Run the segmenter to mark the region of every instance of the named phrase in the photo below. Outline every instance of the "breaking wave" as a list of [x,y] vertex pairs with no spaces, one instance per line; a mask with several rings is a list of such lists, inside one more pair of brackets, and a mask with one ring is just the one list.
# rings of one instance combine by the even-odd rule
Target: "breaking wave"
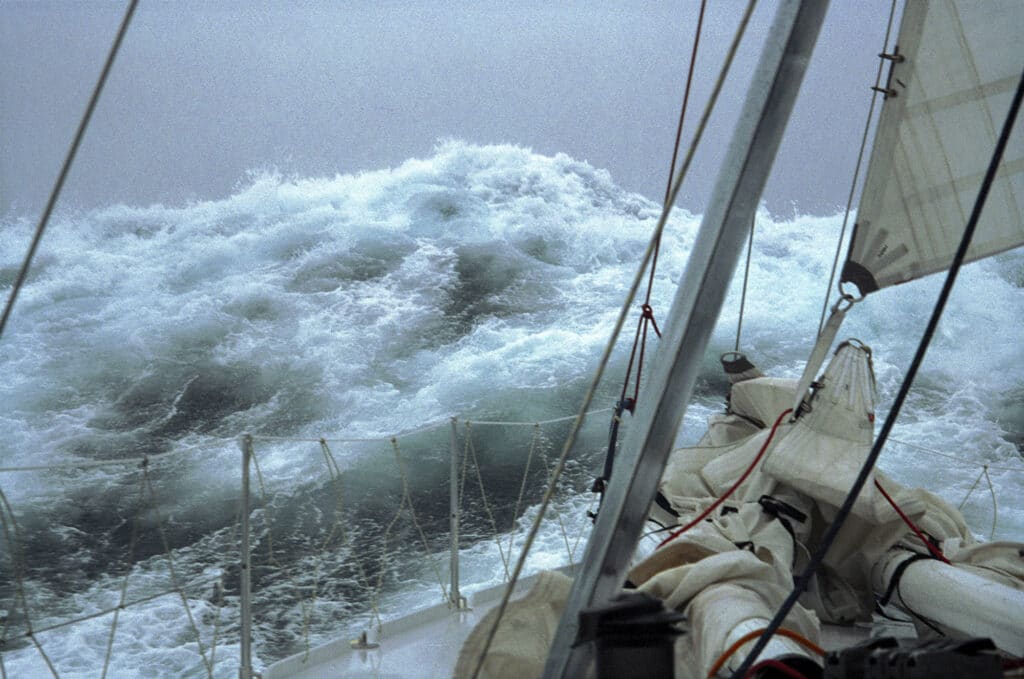
[[[163,560],[166,539],[184,580],[232,573],[231,549],[237,501],[240,433],[287,438],[375,438],[452,418],[533,421],[574,413],[660,212],[659,205],[618,188],[607,173],[561,154],[548,158],[514,146],[475,146],[453,141],[396,168],[328,178],[254,174],[229,198],[179,207],[118,205],[55,219],[0,347],[4,376],[0,389],[0,467],[82,466],[0,474],[0,484],[19,522],[29,604],[44,621],[116,604],[119,578],[128,571],[140,593],[168,586]],[[1024,441],[1024,374],[1018,340],[1024,320],[1024,254],[1012,252],[966,267],[895,436],[978,463],[1019,465]],[[842,216],[780,218],[759,212],[741,347],[765,371],[796,377],[813,342]],[[258,458],[272,491],[254,515],[267,541],[270,512],[279,525],[278,548],[290,554],[323,540],[332,524],[322,516],[336,486],[344,485],[361,523],[367,550],[396,498],[397,480],[376,475],[374,464],[388,446],[350,445],[339,451],[346,482],[311,470],[321,451],[307,442],[263,440]],[[872,345],[883,405],[891,401],[941,283],[933,277],[875,295],[850,312],[843,332]],[[113,673],[128,677],[154,661],[180,677],[204,671],[191,651],[180,604],[162,599],[124,614],[126,641]],[[739,304],[738,278],[716,329],[681,441],[695,438],[703,418],[720,407],[724,390],[716,355],[733,347]],[[896,445],[882,463],[901,482],[926,485],[958,504],[977,470],[937,463],[923,451]],[[295,651],[308,626],[295,597],[282,596],[269,569],[263,574],[263,662]],[[405,451],[416,506],[444,516],[445,434],[415,436]],[[653,295],[656,316],[663,325],[701,218],[677,209],[664,238]],[[340,548],[329,558],[320,587],[325,609],[314,633],[324,636],[366,606],[340,573],[353,552]],[[63,676],[93,675],[105,652],[108,623],[87,622],[68,632],[55,659]],[[588,430],[561,510],[581,515],[589,499],[583,492],[605,444],[600,421]],[[479,457],[496,481],[497,502],[515,500],[519,479],[503,472],[505,445],[527,446],[530,435],[496,433],[480,442]],[[0,290],[9,291],[32,227],[23,219],[0,223]],[[494,550],[482,543],[467,548],[472,580],[484,584],[500,579]],[[427,583],[410,575],[407,585],[389,590],[385,610],[430,603]],[[621,384],[630,337],[620,342],[598,405],[611,405]],[[29,645],[5,650],[4,662],[23,677],[45,669]],[[1024,509],[1002,504],[995,536],[1024,537]],[[987,536],[992,508],[979,493],[963,507],[976,532]],[[143,530],[133,538],[132,518],[147,477],[161,492],[147,502]],[[1017,495],[1024,485],[1019,473],[992,468],[998,491]],[[86,466],[93,461],[153,457],[146,471]],[[15,617],[15,585],[6,574],[0,584],[4,616]],[[198,625],[211,625],[215,596],[196,595]],[[562,548],[553,534],[542,539],[538,565]],[[232,676],[234,665],[226,658],[216,672]],[[237,645],[217,651],[237,659]],[[237,615],[224,625],[237,636]]]

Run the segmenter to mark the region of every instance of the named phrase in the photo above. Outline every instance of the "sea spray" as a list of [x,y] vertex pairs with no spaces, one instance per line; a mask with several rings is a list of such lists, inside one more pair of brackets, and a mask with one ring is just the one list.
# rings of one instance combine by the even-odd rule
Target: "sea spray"
[[[87,466],[0,474],[20,531],[19,547],[3,551],[2,604],[14,629],[25,623],[12,576],[15,558],[22,568],[29,610],[36,628],[116,607],[125,574],[129,601],[184,586],[204,647],[218,634],[217,675],[234,676],[238,650],[237,573],[238,435],[254,433],[259,473],[253,504],[257,655],[265,663],[370,620],[373,604],[392,616],[440,600],[436,571],[421,544],[443,561],[447,532],[448,417],[460,418],[459,453],[477,457],[464,471],[466,587],[500,583],[504,569],[493,535],[513,527],[522,476],[531,449],[535,454],[520,511],[535,504],[568,425],[546,425],[537,444],[533,427],[466,428],[466,420],[538,421],[574,414],[659,213],[659,205],[618,189],[607,173],[563,155],[547,157],[513,146],[476,146],[454,141],[393,169],[311,180],[256,173],[232,197],[180,207],[119,205],[55,219],[0,349],[2,363],[0,467],[66,465],[125,459],[124,467]],[[1020,467],[1024,384],[1018,341],[1024,314],[1024,254],[1013,252],[966,267],[895,436],[967,460],[956,462],[896,443],[883,455],[882,466],[903,483],[923,484],[959,505],[984,463],[989,463],[1000,510],[995,537],[1022,538],[1024,511],[1011,500],[1021,489]],[[763,370],[796,377],[813,342],[841,216],[778,218],[761,211],[757,223],[741,347]],[[934,276],[873,295],[852,310],[841,333],[871,345],[884,408],[894,394],[940,284]],[[113,676],[133,676],[154,665],[169,677],[204,674],[193,632],[177,594],[124,610],[115,638]],[[733,348],[739,303],[737,278],[715,332],[679,441],[695,440],[705,416],[722,408],[724,389],[716,355]],[[573,530],[586,525],[593,498],[586,490],[602,459],[608,413],[591,418],[555,508]],[[104,660],[110,615],[39,635],[63,676],[94,675]],[[651,303],[662,326],[701,218],[677,209],[666,232]],[[25,219],[0,224],[0,285],[10,285],[28,236]],[[19,677],[46,671],[33,646],[8,641],[4,664]],[[963,508],[975,532],[987,537],[993,513],[986,484],[970,495]],[[631,336],[619,342],[597,406],[611,406],[621,387]],[[530,567],[545,567],[565,559],[565,539],[552,519]],[[422,535],[407,510],[394,520],[407,488]],[[381,440],[329,443],[334,469],[317,438]],[[389,442],[390,435],[437,424],[428,431]],[[178,583],[169,576],[164,539],[172,551]]]

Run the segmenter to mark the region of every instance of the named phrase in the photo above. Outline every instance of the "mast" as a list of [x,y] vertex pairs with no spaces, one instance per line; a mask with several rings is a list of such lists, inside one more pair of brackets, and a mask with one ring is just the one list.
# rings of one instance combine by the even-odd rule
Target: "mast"
[[659,345],[645,399],[638,404],[634,426],[630,430],[611,480],[548,658],[544,675],[546,679],[583,676],[591,659],[586,645],[575,647],[580,610],[607,602],[621,590],[628,563],[637,543],[695,384],[700,364],[718,316],[803,77],[828,4],[826,0],[784,0],[777,11],[698,236],[672,306],[664,338]]

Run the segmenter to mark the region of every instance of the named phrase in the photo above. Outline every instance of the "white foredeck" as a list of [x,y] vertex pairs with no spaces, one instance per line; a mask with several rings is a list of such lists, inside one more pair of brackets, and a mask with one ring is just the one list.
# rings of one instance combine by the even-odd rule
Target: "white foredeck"
[[[364,679],[374,678],[389,679],[451,676],[462,644],[479,621],[500,601],[506,585],[496,585],[468,596],[469,610],[455,611],[446,604],[439,604],[383,624],[379,638],[371,637],[369,641],[379,643],[379,647],[371,650],[353,649],[349,639],[339,639],[274,663],[261,672],[262,679],[322,679],[342,677]],[[516,588],[516,596],[522,595],[533,586],[536,575],[522,579]]]
[[[384,624],[379,637],[369,639],[380,644],[378,648],[370,650],[353,649],[349,639],[339,639],[274,663],[261,672],[262,679],[324,679],[342,677],[357,679],[395,679],[451,676],[462,644],[475,626],[500,600],[505,585],[496,585],[469,596],[469,610],[455,611],[445,604],[436,605]],[[866,626],[846,627],[822,625],[822,646],[829,650],[847,647],[872,636],[872,628]],[[913,635],[913,626],[888,624],[887,634]],[[531,576],[518,583],[515,596],[523,595],[533,586],[536,576]]]

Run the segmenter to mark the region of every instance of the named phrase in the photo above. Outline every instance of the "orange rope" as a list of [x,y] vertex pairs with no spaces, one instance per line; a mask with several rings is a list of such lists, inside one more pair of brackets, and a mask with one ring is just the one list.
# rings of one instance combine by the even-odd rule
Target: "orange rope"
[[[743,636],[722,653],[713,665],[707,675],[708,679],[712,679],[727,661],[741,646],[762,635],[769,628],[765,627],[753,631]],[[820,656],[824,656],[827,652],[818,645],[796,632],[785,628],[779,628],[775,633],[791,639]]]
[[771,668],[791,679],[808,679],[805,675],[781,662],[773,659],[768,659],[758,663],[749,670],[743,679],[751,679],[756,678],[761,670]]

